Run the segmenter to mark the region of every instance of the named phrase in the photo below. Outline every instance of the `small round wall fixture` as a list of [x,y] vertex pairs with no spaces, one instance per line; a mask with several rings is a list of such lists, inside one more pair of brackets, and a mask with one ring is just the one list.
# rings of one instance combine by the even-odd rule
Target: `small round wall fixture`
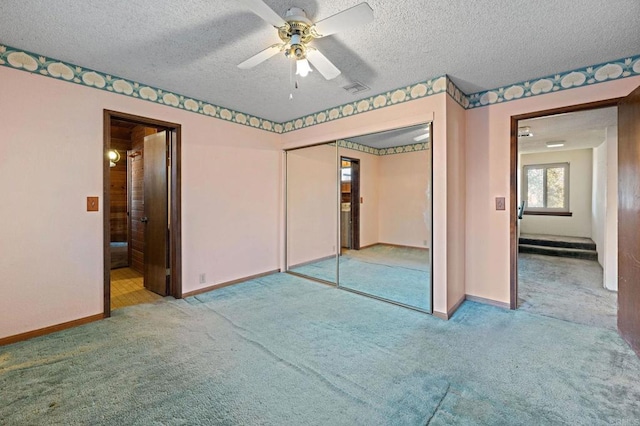
[[108,151],[108,157],[110,161],[110,167],[115,167],[117,162],[119,161],[121,157],[118,151],[113,149]]

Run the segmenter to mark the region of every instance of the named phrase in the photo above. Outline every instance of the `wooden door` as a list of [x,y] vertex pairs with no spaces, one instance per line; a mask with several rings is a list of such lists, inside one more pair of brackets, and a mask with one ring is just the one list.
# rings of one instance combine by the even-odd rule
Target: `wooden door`
[[621,101],[618,107],[618,173],[619,177],[618,198],[618,302],[618,329],[625,340],[629,343],[636,353],[640,356],[640,87]]
[[354,250],[360,250],[360,161],[356,159],[351,159],[351,221],[350,228],[351,239],[350,248]]
[[168,138],[168,132],[163,131],[144,138],[144,216],[141,220],[145,223],[144,256],[144,284],[147,289],[163,296],[168,295],[168,276],[167,272],[168,264],[168,197],[167,164],[169,143]]

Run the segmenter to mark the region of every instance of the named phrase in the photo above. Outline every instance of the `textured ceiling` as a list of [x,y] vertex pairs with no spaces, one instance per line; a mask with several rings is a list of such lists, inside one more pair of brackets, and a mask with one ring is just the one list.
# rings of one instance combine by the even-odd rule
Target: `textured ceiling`
[[430,142],[430,138],[421,139],[415,142],[414,138],[419,137],[423,137],[429,133],[429,128],[427,124],[423,124],[399,129],[376,133],[355,137],[349,138],[348,141],[378,149],[402,146],[420,143],[426,143]]
[[[519,138],[518,145],[520,153],[528,153],[591,148],[597,147],[605,140],[607,127],[617,125],[617,107],[611,107],[598,109],[550,116],[519,121],[518,127],[529,126],[533,137]],[[554,141],[564,141],[564,147],[548,148],[545,143]]]
[[[335,80],[325,81],[317,71],[302,79],[293,100],[289,100],[289,67],[285,57],[277,56],[251,70],[239,70],[236,65],[266,47],[279,41],[275,29],[247,10],[240,2],[201,0],[177,0],[169,2],[112,0],[92,0],[79,1],[4,0],[0,4],[0,43],[115,75],[272,120],[281,122],[378,93],[446,74],[467,94],[547,75],[634,55],[640,53],[640,1],[636,0],[540,0],[535,2],[518,0],[437,1],[411,0],[395,1],[369,0],[375,16],[373,23],[312,42],[344,73]],[[291,5],[303,8],[314,22],[357,4],[359,0],[264,0],[282,16]],[[352,80],[360,81],[372,89],[353,96],[340,87]]]

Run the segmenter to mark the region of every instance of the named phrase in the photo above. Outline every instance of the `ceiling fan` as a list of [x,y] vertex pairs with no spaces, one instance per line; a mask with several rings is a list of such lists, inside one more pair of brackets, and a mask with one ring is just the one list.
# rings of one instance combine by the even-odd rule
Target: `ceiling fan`
[[249,69],[254,67],[279,53],[283,52],[286,57],[295,60],[296,74],[305,77],[311,70],[310,63],[328,80],[334,79],[342,72],[316,48],[308,44],[313,40],[323,37],[373,21],[373,10],[368,4],[364,2],[315,23],[308,19],[304,10],[297,7],[290,8],[286,13],[284,18],[280,16],[261,0],[240,0],[253,12],[278,30],[278,35],[282,42],[270,46],[238,65],[239,69]]

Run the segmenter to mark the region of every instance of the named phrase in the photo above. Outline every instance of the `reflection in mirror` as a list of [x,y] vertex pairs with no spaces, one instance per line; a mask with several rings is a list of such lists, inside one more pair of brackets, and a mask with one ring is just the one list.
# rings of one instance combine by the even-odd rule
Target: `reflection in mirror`
[[431,226],[431,127],[427,124],[338,141],[340,164],[340,231],[341,253],[339,264],[339,287],[366,294],[428,312],[432,311],[430,266]]
[[335,284],[337,280],[337,228],[338,224],[337,211],[337,145],[333,143],[290,150],[286,152],[287,187],[286,191],[287,255],[287,271]]

